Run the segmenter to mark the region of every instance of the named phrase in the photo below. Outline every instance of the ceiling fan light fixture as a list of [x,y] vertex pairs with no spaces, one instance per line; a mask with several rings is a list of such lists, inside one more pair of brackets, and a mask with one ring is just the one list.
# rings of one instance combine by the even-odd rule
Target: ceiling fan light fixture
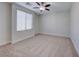
[[[47,4],[44,2],[38,3],[40,2],[36,2],[36,3],[39,7],[39,9],[41,12],[47,10],[45,11],[49,11],[51,10],[47,8],[50,7],[51,5],[52,4]],[[37,8],[36,6],[35,8]]]
[[44,11],[45,9],[45,7],[44,6],[40,6],[40,10]]

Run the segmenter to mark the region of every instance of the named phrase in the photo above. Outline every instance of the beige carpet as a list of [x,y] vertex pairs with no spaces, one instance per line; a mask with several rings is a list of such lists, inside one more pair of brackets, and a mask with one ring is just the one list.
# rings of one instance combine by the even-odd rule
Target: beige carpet
[[71,39],[69,39],[62,37],[51,36],[45,35],[38,35],[36,36],[35,36],[29,39],[27,39],[15,44],[14,45],[10,44],[0,47],[0,56],[3,57],[72,57],[73,55],[73,57],[77,56],[77,55],[70,40]]

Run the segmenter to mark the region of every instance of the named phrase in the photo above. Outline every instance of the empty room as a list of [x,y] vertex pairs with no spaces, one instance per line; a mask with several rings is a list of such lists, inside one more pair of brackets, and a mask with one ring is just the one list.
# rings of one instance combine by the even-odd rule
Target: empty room
[[79,2],[0,2],[0,57],[78,57],[79,55]]

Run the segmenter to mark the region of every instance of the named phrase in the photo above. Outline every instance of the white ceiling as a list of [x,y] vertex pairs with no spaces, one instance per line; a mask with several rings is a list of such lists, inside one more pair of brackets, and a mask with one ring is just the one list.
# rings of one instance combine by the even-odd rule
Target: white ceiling
[[40,14],[47,13],[51,11],[56,12],[57,12],[70,11],[70,10],[72,3],[71,2],[45,2],[49,4],[50,3],[51,5],[51,7],[49,9],[51,10],[49,11],[40,12],[40,10],[38,9],[33,9],[33,7],[38,6],[35,2],[29,2],[31,3],[27,5],[26,3],[28,2],[18,2],[15,4],[18,4],[25,7],[26,8],[27,8],[33,11],[38,14]]

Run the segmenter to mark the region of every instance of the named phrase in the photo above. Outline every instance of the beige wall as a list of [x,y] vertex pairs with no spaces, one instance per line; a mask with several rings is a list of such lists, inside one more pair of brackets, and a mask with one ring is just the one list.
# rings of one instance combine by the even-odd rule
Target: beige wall
[[79,56],[79,3],[75,3],[72,5],[71,14],[71,31],[70,35],[71,33],[71,38],[74,45],[77,51],[77,52]]
[[0,5],[0,45],[3,45],[10,42],[11,40],[11,7],[10,3],[7,3],[3,2],[5,3],[1,2]]
[[[14,43],[18,41],[20,41],[24,39],[26,39],[32,36],[34,36],[34,33],[35,35],[38,31],[38,16],[33,12],[21,6],[16,4],[12,4],[12,43]],[[29,30],[21,31],[17,32],[16,29],[16,10],[19,9],[32,14],[33,16],[33,29]]]
[[39,22],[40,28],[40,32],[47,34],[53,35],[62,36],[69,37],[70,31],[70,12],[50,12],[50,13],[43,15],[41,15],[39,20],[40,24]]
[[[11,42],[13,43],[27,38],[32,36],[37,33],[38,33],[38,16],[33,12],[27,9],[17,5],[18,6],[12,5],[11,4],[11,3],[4,2],[3,4],[1,1],[0,6],[0,45],[3,45],[8,43]],[[26,30],[27,31],[17,32],[16,29],[16,8],[22,9],[23,10],[29,13],[32,13],[33,15],[33,29],[28,31]],[[12,15],[12,13],[13,13],[13,14]]]

